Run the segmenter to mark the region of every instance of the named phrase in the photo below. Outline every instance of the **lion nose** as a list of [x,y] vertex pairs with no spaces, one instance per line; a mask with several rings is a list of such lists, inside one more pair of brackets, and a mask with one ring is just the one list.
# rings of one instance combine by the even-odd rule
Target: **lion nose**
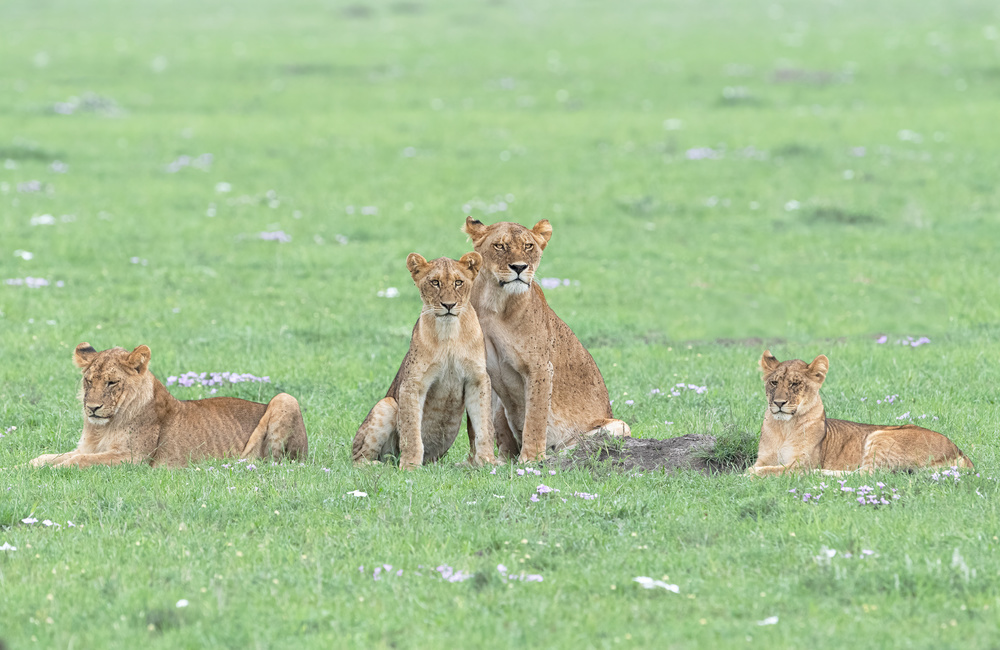
[[103,405],[101,404],[95,405],[87,404],[86,407],[89,414],[94,415]]
[[455,306],[458,303],[443,303],[442,301],[441,306],[450,312]]
[[510,268],[515,271],[516,274],[520,275],[529,265],[522,263],[517,264],[509,264]]
[[778,407],[779,409],[783,407],[787,402],[787,400],[773,399],[775,400],[772,400],[774,405]]

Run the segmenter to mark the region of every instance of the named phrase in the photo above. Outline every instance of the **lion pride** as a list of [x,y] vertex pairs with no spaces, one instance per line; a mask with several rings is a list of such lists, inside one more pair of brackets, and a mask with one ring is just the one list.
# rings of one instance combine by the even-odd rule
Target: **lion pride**
[[472,298],[485,337],[487,368],[494,394],[493,417],[497,441],[503,455],[525,462],[545,459],[546,450],[555,451],[574,446],[582,436],[603,432],[617,436],[630,436],[630,429],[625,422],[613,418],[607,389],[597,365],[570,328],[549,308],[540,285],[533,279],[553,228],[547,220],[540,221],[531,229],[515,223],[505,222],[487,225],[468,216],[463,230],[470,236],[475,250],[483,259],[483,267],[473,287]]
[[151,355],[150,348],[142,344],[130,352],[118,347],[99,352],[88,343],[80,343],[74,351],[74,362],[82,371],[82,383],[79,396],[83,405],[84,428],[76,450],[60,454],[46,454],[32,460],[31,465],[37,467],[44,465],[85,467],[126,463],[148,463],[155,467],[178,467],[203,458],[234,456],[251,459],[264,457],[302,459],[307,454],[307,436],[298,403],[292,396],[282,393],[274,397],[267,405],[230,397],[183,401],[174,398],[148,368]]
[[827,418],[818,392],[828,372],[829,359],[821,354],[808,364],[800,360],[779,361],[768,351],[764,351],[759,363],[763,375],[768,405],[762,426],[757,460],[747,473],[760,476],[799,471],[822,470],[824,474],[838,475],[857,470],[870,473],[877,469],[899,469],[940,466],[974,467],[971,462],[952,441],[940,433],[914,425],[880,426]]

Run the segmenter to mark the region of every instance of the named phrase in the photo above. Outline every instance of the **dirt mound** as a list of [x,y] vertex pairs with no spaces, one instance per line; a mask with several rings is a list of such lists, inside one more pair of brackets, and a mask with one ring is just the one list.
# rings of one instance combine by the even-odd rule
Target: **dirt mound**
[[711,459],[715,448],[716,436],[700,434],[687,434],[679,437],[666,439],[651,439],[598,437],[584,441],[565,455],[555,460],[555,464],[565,469],[589,467],[601,465],[620,471],[642,470],[647,471],[663,469],[669,472],[680,469],[690,469],[707,473],[733,470]]

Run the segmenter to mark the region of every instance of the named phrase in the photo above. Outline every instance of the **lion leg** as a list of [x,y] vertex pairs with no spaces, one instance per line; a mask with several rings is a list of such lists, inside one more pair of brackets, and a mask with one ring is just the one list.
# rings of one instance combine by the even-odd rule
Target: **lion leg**
[[491,392],[488,386],[488,379],[485,379],[487,387],[473,385],[465,393],[466,400],[467,426],[470,442],[470,450],[466,463],[471,466],[476,467],[488,464],[499,464],[494,452],[495,442],[495,436],[491,416]]
[[54,467],[75,467],[82,469],[97,465],[107,465],[111,466],[123,463],[141,464],[149,457],[135,454],[129,451],[110,451],[112,452],[90,453],[79,453],[73,454],[63,460],[53,464]]
[[398,406],[396,400],[389,396],[379,401],[371,410],[359,428],[354,439],[352,449],[352,460],[356,466],[379,461],[384,455],[391,454],[396,450],[391,449],[391,441],[397,425]]
[[74,451],[68,451],[64,454],[44,454],[28,462],[32,467],[41,467],[44,465],[55,465],[55,460],[64,456],[69,456],[75,453],[75,449]]
[[914,463],[906,458],[902,448],[893,437],[891,432],[885,431],[876,431],[868,436],[864,446],[862,464],[859,471],[863,473],[871,474],[877,469],[884,469],[891,470],[906,467],[920,466],[925,463]]
[[503,459],[508,461],[517,458],[520,452],[520,445],[509,425],[505,411],[498,398],[494,397],[493,402],[493,421],[495,436],[502,460]]
[[308,450],[308,442],[300,407],[296,399],[285,393],[277,394],[269,403],[266,410],[243,450],[241,457],[248,458],[270,457],[274,459],[285,457],[292,459],[304,459]]

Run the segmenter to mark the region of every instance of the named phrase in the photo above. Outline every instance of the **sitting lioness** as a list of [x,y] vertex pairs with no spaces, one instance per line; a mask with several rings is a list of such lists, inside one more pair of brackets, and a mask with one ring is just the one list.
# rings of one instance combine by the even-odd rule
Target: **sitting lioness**
[[183,401],[174,398],[148,369],[151,353],[147,346],[141,344],[131,352],[118,347],[98,352],[88,343],[81,343],[75,348],[74,361],[82,370],[81,398],[84,418],[83,433],[76,449],[67,453],[42,455],[32,460],[31,465],[37,467],[44,465],[85,467],[126,463],[149,463],[155,467],[178,467],[206,457],[240,456],[249,459],[265,457],[305,458],[307,451],[307,436],[298,403],[291,395],[280,393],[266,405],[230,397]]
[[413,329],[410,347],[385,397],[374,406],[359,428],[353,442],[352,457],[355,465],[398,457],[401,468],[410,469],[436,461],[448,451],[458,435],[463,413],[468,412],[469,455],[466,462],[473,466],[496,463],[493,430],[490,418],[490,381],[487,373],[483,336],[476,312],[467,299],[483,261],[478,253],[470,252],[457,261],[441,258],[428,262],[416,252],[407,257],[407,266],[424,302],[421,314]]
[[877,469],[903,469],[938,466],[973,467],[972,463],[951,440],[941,434],[915,425],[879,426],[827,418],[818,392],[828,372],[829,359],[821,354],[808,365],[800,360],[779,361],[768,351],[764,351],[759,363],[765,384],[768,405],[762,427],[756,464],[748,470],[748,474],[763,475],[819,470],[828,475],[839,475],[859,469],[869,474]]
[[493,418],[496,437],[502,453],[523,463],[545,459],[546,450],[556,451],[574,446],[582,436],[603,432],[616,436],[630,436],[630,430],[626,423],[613,418],[607,389],[597,365],[570,328],[549,307],[539,284],[533,280],[544,249],[551,238],[552,228],[547,220],[539,221],[531,230],[516,223],[502,222],[488,226],[468,216],[464,229],[483,258],[483,269],[475,283],[472,298],[485,336],[488,371],[494,393]]

